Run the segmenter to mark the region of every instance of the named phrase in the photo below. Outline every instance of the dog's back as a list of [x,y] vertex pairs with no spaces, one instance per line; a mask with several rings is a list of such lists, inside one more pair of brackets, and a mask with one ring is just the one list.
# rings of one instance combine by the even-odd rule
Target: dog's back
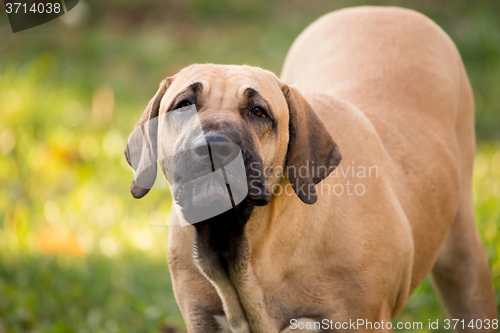
[[[455,215],[460,190],[470,191],[470,182],[474,140],[473,131],[473,108],[470,90],[458,52],[449,37],[433,22],[424,16],[411,10],[388,7],[356,7],[327,14],[308,27],[296,40],[289,53],[284,66],[282,77],[285,82],[295,84],[304,91],[322,91],[348,101],[364,112],[373,124],[392,163],[394,175],[393,187],[413,229],[416,249],[423,248],[419,242],[425,242],[426,252],[430,250],[435,255],[431,258],[426,254],[424,259],[415,254],[415,265],[421,273],[413,282],[414,287],[422,280],[430,269],[445,234]],[[429,242],[428,228],[435,229],[435,241]],[[461,180],[458,173],[464,166],[466,173]],[[324,110],[315,110],[324,117]],[[464,141],[457,143],[457,137]],[[469,186],[463,190],[462,185]]]
[[[411,287],[412,292],[433,268],[434,277],[450,313],[468,319],[474,311],[477,318],[483,318],[489,310],[494,317],[494,300],[487,266],[474,223],[471,182],[475,148],[473,95],[459,52],[453,42],[441,28],[427,17],[412,10],[393,7],[354,7],[327,14],[312,24],[297,38],[287,56],[282,73],[283,82],[299,86],[302,91],[321,92],[343,99],[361,110],[373,125],[387,154],[393,176],[392,187],[411,226],[414,243],[414,252]],[[357,133],[334,132],[346,138],[334,137],[344,155],[345,150],[341,143]],[[466,297],[473,293],[483,300],[482,306]],[[321,118],[327,121],[329,110],[315,109]],[[466,268],[462,262],[477,260],[476,268]],[[465,289],[463,298],[450,301],[452,293],[461,293]],[[467,269],[477,271],[461,278],[449,277],[464,273]]]

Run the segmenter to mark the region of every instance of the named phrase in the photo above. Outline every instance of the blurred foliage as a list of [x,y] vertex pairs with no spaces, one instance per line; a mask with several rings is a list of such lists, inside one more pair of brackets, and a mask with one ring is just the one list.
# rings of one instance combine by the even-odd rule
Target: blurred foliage
[[[269,69],[279,74],[286,52],[297,35],[317,17],[334,9],[362,4],[403,6],[417,9],[434,19],[455,41],[462,55],[475,93],[477,134],[480,142],[474,178],[476,216],[494,278],[495,288],[500,298],[500,167],[500,93],[500,14],[498,0],[465,1],[405,1],[205,0],[118,0],[98,1],[81,2],[73,11],[59,19],[28,31],[11,34],[5,13],[0,17],[0,332],[156,332],[161,324],[183,322],[172,294],[165,255],[168,232],[165,222],[169,217],[171,199],[168,191],[153,190],[144,200],[134,200],[128,192],[133,173],[122,156],[126,138],[161,79],[194,62],[248,64]],[[421,321],[445,317],[427,279],[418,289],[396,320]]]

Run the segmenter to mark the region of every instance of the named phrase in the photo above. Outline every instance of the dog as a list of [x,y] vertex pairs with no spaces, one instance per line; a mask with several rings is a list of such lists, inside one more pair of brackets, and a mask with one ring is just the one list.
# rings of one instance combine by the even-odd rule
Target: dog
[[[130,188],[137,199],[147,194],[157,175],[156,162],[162,139],[166,134],[161,123],[143,124],[176,110],[195,105],[206,144],[229,143],[238,147],[245,166],[248,193],[243,200],[220,214],[193,224],[176,209],[172,208],[172,225],[188,225],[170,228],[168,258],[175,295],[189,332],[275,333],[280,332],[393,331],[391,321],[404,307],[411,294],[429,273],[450,318],[464,320],[465,325],[455,328],[460,332],[474,331],[467,324],[480,320],[484,332],[495,332],[496,303],[486,257],[475,225],[471,184],[475,147],[473,95],[461,58],[453,42],[440,27],[419,12],[395,7],[355,7],[329,13],[315,21],[298,36],[287,55],[280,79],[269,71],[249,66],[203,64],[190,66],[164,81],[135,126],[148,138],[144,146],[128,141],[125,153],[129,162],[138,172]],[[211,202],[223,196],[224,186],[203,186],[195,190],[178,185],[171,190],[175,199],[196,197]],[[176,170],[206,164],[209,154],[188,151]],[[185,142],[191,133],[188,125],[172,142]],[[228,153],[221,150],[217,153],[223,159]]]

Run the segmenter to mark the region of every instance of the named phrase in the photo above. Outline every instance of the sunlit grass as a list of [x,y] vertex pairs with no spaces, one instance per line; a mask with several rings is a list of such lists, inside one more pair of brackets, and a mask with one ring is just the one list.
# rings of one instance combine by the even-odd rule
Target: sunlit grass
[[[89,94],[80,87],[66,87],[51,78],[51,54],[45,54],[21,68],[4,67],[0,74],[0,108],[2,115],[0,126],[0,293],[0,332],[157,332],[157,328],[166,322],[182,322],[172,292],[166,258],[166,245],[168,234],[166,223],[170,215],[170,196],[167,190],[152,190],[147,200],[139,201],[131,197],[129,188],[133,175],[123,156],[123,150],[127,136],[121,128],[112,123],[113,114],[116,110],[112,87],[97,88]],[[109,114],[102,117],[103,110]]]
[[474,200],[477,223],[479,229],[484,243],[487,257],[491,267],[494,284],[498,296],[500,296],[499,289],[500,291],[500,244],[499,240],[500,220],[500,145],[496,144],[482,144],[476,157],[476,162],[474,176]]

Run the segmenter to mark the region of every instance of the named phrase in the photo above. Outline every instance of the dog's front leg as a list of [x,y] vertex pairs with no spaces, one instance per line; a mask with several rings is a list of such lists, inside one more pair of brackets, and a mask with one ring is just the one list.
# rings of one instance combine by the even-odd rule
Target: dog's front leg
[[[229,277],[227,259],[222,256],[222,252],[227,248],[230,236],[224,223],[221,228],[208,223],[200,223],[196,225],[193,254],[196,263],[199,269],[202,273],[215,287],[221,300],[229,327],[233,333],[250,333],[248,323],[237,292]],[[223,320],[219,317],[219,321],[222,325]]]
[[193,227],[170,228],[168,248],[168,260],[175,297],[180,308],[189,333],[231,333],[226,323],[220,319],[225,318],[221,300],[215,288],[211,283],[200,271],[193,261]]

